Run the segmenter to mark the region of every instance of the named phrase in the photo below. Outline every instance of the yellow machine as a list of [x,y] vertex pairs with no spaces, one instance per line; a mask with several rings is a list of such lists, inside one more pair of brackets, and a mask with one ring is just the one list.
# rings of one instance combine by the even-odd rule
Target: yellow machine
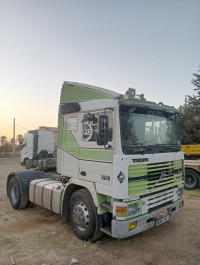
[[182,151],[184,152],[185,160],[185,183],[184,185],[185,189],[189,189],[189,190],[193,189],[198,188],[200,187],[200,144],[196,144],[198,145],[182,145]]

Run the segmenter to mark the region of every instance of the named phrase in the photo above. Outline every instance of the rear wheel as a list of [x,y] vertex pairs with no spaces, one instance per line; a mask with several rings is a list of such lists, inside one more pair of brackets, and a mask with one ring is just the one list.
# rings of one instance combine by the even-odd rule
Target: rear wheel
[[26,207],[28,203],[28,196],[22,196],[20,186],[18,181],[16,177],[13,177],[10,181],[8,188],[8,193],[9,199],[11,204],[14,209],[21,209]]
[[79,239],[95,241],[96,240],[100,237],[102,233],[100,232],[99,225],[99,219],[97,214],[95,205],[94,204],[91,196],[87,190],[85,189],[80,189],[82,190],[78,190],[73,193],[70,199],[70,220],[74,233]]
[[184,188],[188,190],[191,190],[196,188],[199,187],[199,174],[195,171],[191,169],[185,169],[185,179]]

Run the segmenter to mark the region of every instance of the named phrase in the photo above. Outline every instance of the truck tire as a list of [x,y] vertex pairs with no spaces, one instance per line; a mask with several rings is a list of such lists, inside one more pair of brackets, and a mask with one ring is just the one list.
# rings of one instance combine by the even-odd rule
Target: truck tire
[[31,161],[28,159],[26,159],[25,162],[25,169],[30,169],[31,167]]
[[188,190],[191,190],[199,187],[199,175],[195,170],[189,169],[185,169],[185,177],[184,188]]
[[14,209],[19,209],[26,208],[28,204],[28,196],[22,196],[20,186],[18,181],[16,177],[13,177],[10,181],[8,188],[8,196],[11,204]]
[[70,222],[75,235],[80,239],[85,240],[96,241],[102,234],[99,227],[99,218],[97,214],[96,208],[94,204],[93,200],[90,194],[87,190],[88,189],[81,189],[76,191],[72,194],[72,195],[70,199]]

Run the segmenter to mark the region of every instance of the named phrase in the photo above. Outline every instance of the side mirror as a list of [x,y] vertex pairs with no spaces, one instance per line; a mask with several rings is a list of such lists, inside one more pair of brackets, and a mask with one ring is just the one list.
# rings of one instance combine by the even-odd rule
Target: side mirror
[[100,115],[99,118],[99,130],[97,138],[97,145],[106,145],[108,144],[109,132],[109,119],[107,115]]

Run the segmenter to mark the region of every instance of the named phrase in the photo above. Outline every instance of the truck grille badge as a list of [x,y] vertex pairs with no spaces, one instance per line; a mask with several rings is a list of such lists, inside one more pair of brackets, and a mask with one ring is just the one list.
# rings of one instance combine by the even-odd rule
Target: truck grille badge
[[161,177],[160,178],[162,179],[166,177],[167,176],[165,171],[161,171]]
[[118,180],[121,184],[123,182],[125,178],[124,174],[120,171],[119,175],[117,177]]

